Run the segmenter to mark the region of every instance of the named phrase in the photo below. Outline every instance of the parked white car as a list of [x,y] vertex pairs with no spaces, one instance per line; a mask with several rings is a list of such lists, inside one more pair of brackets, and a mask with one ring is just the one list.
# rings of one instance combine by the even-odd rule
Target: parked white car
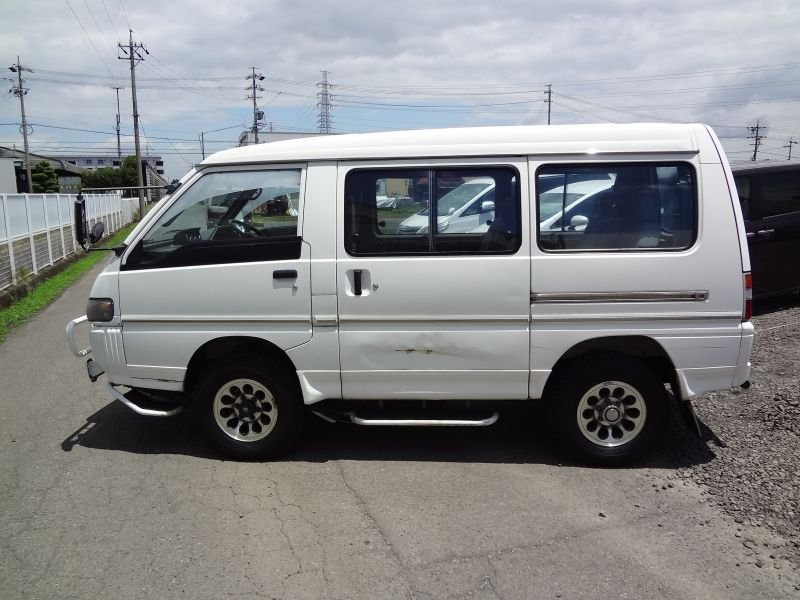
[[[494,218],[494,195],[495,183],[493,179],[487,178],[475,178],[467,181],[452,190],[437,201],[437,227],[439,232],[462,233],[480,232],[488,230],[488,222]],[[427,232],[429,227],[429,208],[427,207],[402,221],[398,227],[397,233],[404,234],[417,234]]]
[[608,190],[613,186],[614,180],[611,176],[606,179],[581,181],[559,186],[539,194],[539,231],[545,231],[553,229],[570,228],[575,231],[584,231],[589,221],[589,215],[595,214],[593,203],[596,202],[601,192]]

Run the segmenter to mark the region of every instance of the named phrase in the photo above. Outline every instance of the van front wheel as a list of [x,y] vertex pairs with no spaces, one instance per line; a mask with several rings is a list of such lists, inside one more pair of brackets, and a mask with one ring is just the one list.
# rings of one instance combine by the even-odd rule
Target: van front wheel
[[611,466],[628,462],[644,455],[663,432],[667,419],[668,394],[657,376],[646,363],[626,356],[612,355],[577,361],[571,367],[556,374],[547,398],[551,405],[552,424],[559,441],[580,458],[596,464]]
[[197,397],[201,424],[211,440],[222,452],[231,457],[250,459],[268,458],[284,453],[296,439],[302,424],[302,407],[297,393],[288,378],[271,373],[250,358],[237,359],[233,358],[213,370],[199,386]]

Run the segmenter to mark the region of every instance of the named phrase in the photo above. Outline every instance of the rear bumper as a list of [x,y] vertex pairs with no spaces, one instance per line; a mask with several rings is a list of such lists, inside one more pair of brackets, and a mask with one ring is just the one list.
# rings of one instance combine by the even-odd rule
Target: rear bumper
[[742,334],[740,348],[738,365],[733,377],[732,386],[741,386],[747,382],[749,382],[752,366],[750,359],[754,342],[754,328],[751,322],[742,323]]

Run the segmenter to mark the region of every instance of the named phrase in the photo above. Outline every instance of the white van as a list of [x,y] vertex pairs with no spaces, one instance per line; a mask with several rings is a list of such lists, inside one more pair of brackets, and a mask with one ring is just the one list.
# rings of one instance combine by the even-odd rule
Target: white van
[[[140,414],[168,417],[192,401],[205,431],[224,452],[237,457],[268,457],[287,450],[308,414],[365,425],[491,425],[507,401],[537,401],[552,420],[557,438],[582,458],[606,465],[640,456],[664,429],[671,399],[686,402],[702,393],[747,383],[754,332],[750,321],[750,266],[743,222],[731,172],[717,137],[706,125],[643,124],[453,129],[316,137],[231,149],[207,158],[183,178],[179,189],[144,217],[94,284],[85,315],[67,325],[67,339],[76,356],[92,355],[87,368],[93,381],[105,372],[111,394]],[[482,231],[437,227],[438,202],[471,181],[492,190],[490,218]],[[397,228],[427,205],[428,226],[400,234]],[[89,320],[89,347],[78,346],[74,327]],[[388,189],[408,191],[402,204],[382,201]],[[576,205],[581,219],[566,218]],[[553,189],[563,198],[554,208]]]

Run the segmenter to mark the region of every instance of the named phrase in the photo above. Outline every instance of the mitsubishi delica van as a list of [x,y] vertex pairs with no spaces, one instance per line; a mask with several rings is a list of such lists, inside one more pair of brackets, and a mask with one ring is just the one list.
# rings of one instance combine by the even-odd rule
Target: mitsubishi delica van
[[643,455],[666,428],[670,402],[688,403],[700,394],[747,384],[752,344],[750,269],[746,233],[731,171],[716,135],[707,125],[640,124],[450,129],[316,137],[230,149],[207,158],[182,178],[180,187],[141,221],[94,283],[85,315],[67,324],[67,339],[74,354],[86,358],[89,378],[106,377],[109,394],[140,414],[166,418],[191,405],[207,435],[224,453],[241,458],[267,458],[288,450],[306,418],[319,418],[368,426],[489,426],[511,402],[537,402],[536,415],[549,415],[555,438],[585,461],[614,465]]

